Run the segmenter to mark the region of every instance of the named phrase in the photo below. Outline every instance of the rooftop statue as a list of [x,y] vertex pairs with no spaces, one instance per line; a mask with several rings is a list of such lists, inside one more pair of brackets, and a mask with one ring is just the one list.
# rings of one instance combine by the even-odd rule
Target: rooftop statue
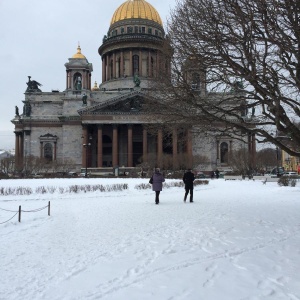
[[27,84],[27,88],[25,92],[43,92],[39,89],[40,88],[38,87],[43,85],[34,80],[31,80],[31,76],[28,76],[28,82],[25,84]]
[[15,106],[15,115],[18,116],[19,116],[19,110],[18,106]]

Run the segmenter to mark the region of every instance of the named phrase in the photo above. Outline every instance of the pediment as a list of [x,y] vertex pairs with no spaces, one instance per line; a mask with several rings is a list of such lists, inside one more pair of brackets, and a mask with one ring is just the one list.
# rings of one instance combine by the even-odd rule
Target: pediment
[[143,112],[143,103],[150,97],[139,91],[135,91],[133,92],[119,95],[108,100],[107,101],[92,105],[93,106],[88,106],[79,110],[78,112],[80,115],[111,114],[137,114]]

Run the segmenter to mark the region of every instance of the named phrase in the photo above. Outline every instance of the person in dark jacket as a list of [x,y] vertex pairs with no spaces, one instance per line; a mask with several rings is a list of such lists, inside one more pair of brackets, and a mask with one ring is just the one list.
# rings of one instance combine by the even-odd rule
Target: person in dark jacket
[[191,169],[187,169],[189,170],[184,174],[183,179],[183,181],[185,185],[185,191],[184,202],[186,202],[187,196],[189,192],[190,194],[190,202],[193,202],[193,183],[195,179],[195,178],[194,174],[193,174]]
[[151,178],[149,182],[152,184],[152,190],[155,191],[155,195],[156,195],[155,199],[155,203],[158,204],[159,204],[159,197],[160,193],[162,190],[162,184],[165,180],[163,176],[160,172],[160,169],[158,168],[156,168],[154,173]]

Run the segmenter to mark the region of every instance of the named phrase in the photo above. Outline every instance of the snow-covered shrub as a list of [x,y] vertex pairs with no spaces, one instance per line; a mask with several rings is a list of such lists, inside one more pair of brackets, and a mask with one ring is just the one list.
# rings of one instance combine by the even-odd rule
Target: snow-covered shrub
[[297,183],[297,177],[289,176],[281,176],[278,181],[278,185],[283,186],[288,186],[295,187]]

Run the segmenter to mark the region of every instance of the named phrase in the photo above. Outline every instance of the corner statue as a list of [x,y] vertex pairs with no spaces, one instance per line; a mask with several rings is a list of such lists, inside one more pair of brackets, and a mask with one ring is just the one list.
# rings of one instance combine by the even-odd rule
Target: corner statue
[[28,76],[28,82],[25,84],[27,84],[27,88],[25,92],[43,92],[39,89],[40,88],[38,87],[43,85],[34,80],[31,80],[31,76]]
[[87,104],[87,96],[85,93],[82,98],[83,106],[86,106]]
[[138,75],[134,75],[134,80],[133,78],[136,87],[139,87],[140,86],[140,82],[141,82]]

